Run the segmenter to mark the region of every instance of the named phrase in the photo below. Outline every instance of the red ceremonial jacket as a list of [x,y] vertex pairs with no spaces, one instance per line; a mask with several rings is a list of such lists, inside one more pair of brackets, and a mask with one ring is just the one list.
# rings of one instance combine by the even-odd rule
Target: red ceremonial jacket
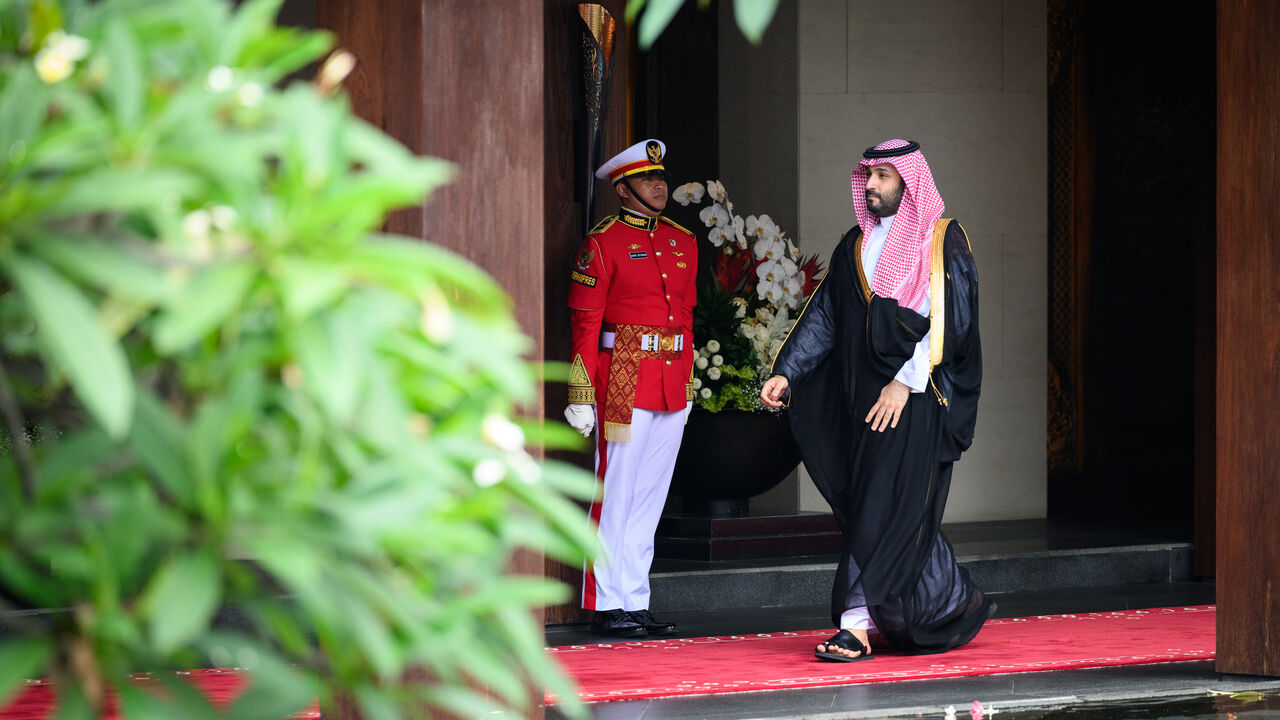
[[[665,218],[651,218],[625,209],[597,225],[583,244],[572,269],[568,305],[571,309],[574,373],[580,386],[589,377],[598,407],[604,407],[613,350],[601,348],[601,332],[622,324],[669,329],[672,334],[683,334],[683,349],[640,359],[633,407],[666,412],[684,408],[689,395],[693,360],[692,309],[696,302],[697,244],[694,234]],[[575,399],[575,379],[570,380],[570,402],[586,401],[580,392]]]

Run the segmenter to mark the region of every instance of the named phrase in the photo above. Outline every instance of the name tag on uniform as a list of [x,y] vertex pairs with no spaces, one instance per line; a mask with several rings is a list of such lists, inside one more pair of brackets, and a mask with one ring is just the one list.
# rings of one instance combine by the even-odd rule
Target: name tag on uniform
[[648,257],[647,252],[643,251],[634,251],[629,253],[630,259],[644,259]]

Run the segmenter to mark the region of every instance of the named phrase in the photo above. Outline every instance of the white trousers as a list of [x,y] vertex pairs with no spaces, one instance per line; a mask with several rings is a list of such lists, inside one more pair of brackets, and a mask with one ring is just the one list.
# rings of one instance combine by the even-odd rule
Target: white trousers
[[609,442],[603,439],[597,422],[596,470],[601,486],[589,509],[596,524],[602,555],[584,570],[583,607],[590,610],[621,609],[631,611],[649,609],[649,574],[654,552],[654,535],[665,503],[684,429],[684,408],[671,412],[634,409],[632,418],[630,442]]
[[866,630],[872,633],[876,633],[876,627],[870,617],[869,612],[866,606],[849,609],[844,611],[841,616],[840,625],[840,629],[851,629]]

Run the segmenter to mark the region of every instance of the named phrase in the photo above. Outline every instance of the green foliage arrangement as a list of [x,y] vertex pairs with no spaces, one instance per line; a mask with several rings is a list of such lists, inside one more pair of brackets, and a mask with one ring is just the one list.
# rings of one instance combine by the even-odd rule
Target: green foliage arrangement
[[[638,38],[642,49],[649,49],[684,5],[687,0],[627,0],[626,18],[629,23],[639,18]],[[754,44],[758,44],[776,12],[780,0],[732,0],[735,22],[745,37]],[[698,9],[705,11],[711,5],[711,0],[697,0]]]
[[[574,692],[544,659],[542,629],[530,609],[566,597],[558,583],[507,573],[514,553],[527,546],[575,563],[595,545],[589,524],[570,498],[590,495],[590,474],[530,457],[526,444],[556,444],[573,433],[512,422],[513,408],[535,397],[535,378],[504,292],[481,270],[436,246],[376,233],[388,210],[417,203],[454,173],[449,163],[417,157],[353,115],[338,88],[353,59],[341,52],[328,57],[314,82],[284,81],[330,51],[327,35],[274,26],[280,0],[250,0],[236,9],[218,0],[0,0],[0,402],[5,428],[0,460],[0,708],[32,676],[52,679],[66,720],[97,717],[113,694],[129,719],[229,717],[278,720],[317,701],[323,709],[350,704],[368,719],[522,712],[544,686],[571,700]],[[215,710],[167,669],[242,666],[253,684],[232,706]],[[155,672],[167,691],[145,693],[125,678],[136,671]]]

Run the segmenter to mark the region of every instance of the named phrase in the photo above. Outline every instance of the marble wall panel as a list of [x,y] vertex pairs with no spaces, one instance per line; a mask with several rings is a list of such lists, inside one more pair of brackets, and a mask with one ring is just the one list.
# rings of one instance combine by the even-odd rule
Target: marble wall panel
[[799,91],[803,93],[843,93],[847,91],[846,0],[802,0],[798,4]]
[[1001,91],[1003,63],[1002,0],[916,0],[910,4],[888,5],[884,3],[848,2],[848,83],[850,91],[899,93]]
[[954,467],[951,489],[944,522],[958,522],[1035,518],[1044,517],[1046,508],[1046,469],[1045,458],[1046,394],[1043,376],[1036,378],[994,378],[985,376],[973,446]]
[[1047,327],[1048,321],[1046,284],[1047,270],[1047,235],[1012,235],[1003,237],[1001,277],[1003,296],[1001,304],[1003,339],[1003,363],[1002,374],[1009,377],[1030,377],[1047,378]]
[[1003,0],[1003,81],[1001,89],[1005,92],[1027,92],[1044,94],[1047,72],[1047,10],[1045,0]]

